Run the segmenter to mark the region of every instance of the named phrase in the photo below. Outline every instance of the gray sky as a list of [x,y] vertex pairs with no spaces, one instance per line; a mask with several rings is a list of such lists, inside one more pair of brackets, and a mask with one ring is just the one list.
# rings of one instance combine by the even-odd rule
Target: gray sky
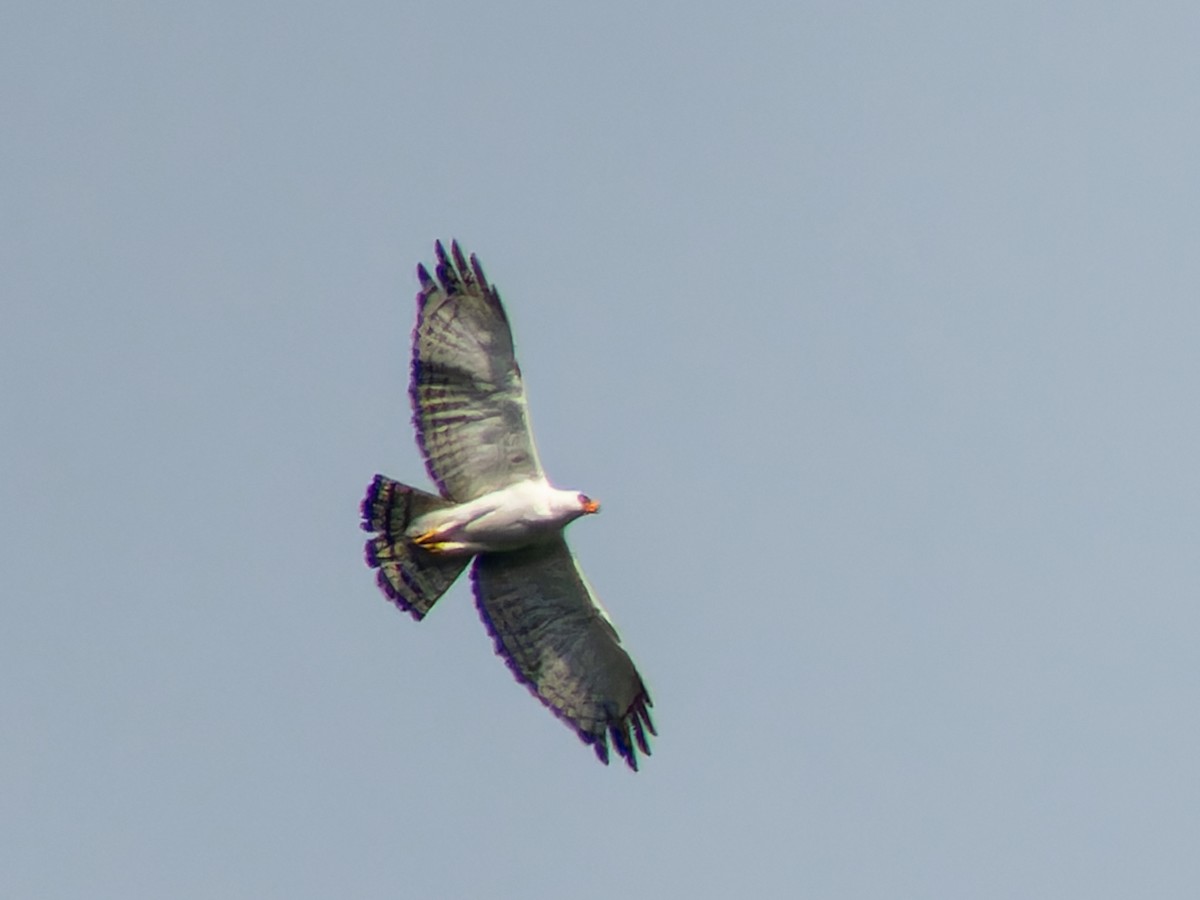
[[[738,896],[1051,898],[1191,897],[1200,878],[1198,672],[1200,221],[1200,17],[1195,4],[941,3],[660,4],[438,3],[299,4],[8,3],[0,13],[0,513],[5,593],[0,643],[0,895],[33,898],[190,898]],[[387,605],[362,562],[357,503],[375,471],[424,485],[405,393],[416,264],[452,235],[478,254],[510,307],[543,459],[555,481],[602,499],[605,513],[572,527],[571,541],[651,687],[660,735],[640,774],[602,765],[507,674],[460,583],[419,626]]]

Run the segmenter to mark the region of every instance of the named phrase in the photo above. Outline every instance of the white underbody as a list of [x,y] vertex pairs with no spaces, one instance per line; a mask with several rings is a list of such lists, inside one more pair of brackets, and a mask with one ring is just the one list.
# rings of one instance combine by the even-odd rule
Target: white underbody
[[554,489],[543,479],[520,482],[464,503],[429,512],[414,520],[406,532],[407,536],[431,552],[444,553],[472,553],[510,551],[553,537],[570,522],[584,514],[579,492]]

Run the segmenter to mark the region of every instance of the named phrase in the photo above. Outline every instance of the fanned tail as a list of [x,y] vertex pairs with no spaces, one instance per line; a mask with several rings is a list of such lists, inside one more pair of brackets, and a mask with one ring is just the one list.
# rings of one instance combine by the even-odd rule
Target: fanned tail
[[470,560],[470,556],[445,556],[429,553],[411,542],[404,533],[414,519],[432,510],[452,505],[449,501],[377,474],[368,489],[361,506],[363,530],[377,533],[365,543],[365,558],[368,565],[379,570],[377,580],[380,588],[393,603],[419,621],[454,582]]

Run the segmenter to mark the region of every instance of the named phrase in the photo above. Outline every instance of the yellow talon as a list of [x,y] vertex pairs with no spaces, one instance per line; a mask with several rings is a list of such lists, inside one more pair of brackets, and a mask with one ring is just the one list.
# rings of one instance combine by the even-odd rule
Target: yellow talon
[[428,530],[411,539],[413,543],[430,553],[443,553],[459,551],[467,548],[463,542],[445,539],[446,535],[453,530],[453,526],[443,526],[438,528]]
[[434,549],[439,533],[439,529],[432,529],[413,538],[414,543],[426,549]]

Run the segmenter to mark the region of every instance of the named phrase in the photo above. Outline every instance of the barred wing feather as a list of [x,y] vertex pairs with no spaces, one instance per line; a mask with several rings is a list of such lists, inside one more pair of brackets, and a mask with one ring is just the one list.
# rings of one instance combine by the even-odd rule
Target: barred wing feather
[[633,770],[638,768],[637,751],[650,755],[647,733],[656,734],[648,711],[652,701],[637,671],[605,613],[596,602],[565,541],[561,537],[513,552],[482,554],[476,558],[472,574],[477,606],[494,640],[497,653],[504,657],[517,679],[557,715],[572,726],[584,742],[591,745],[601,761],[608,763],[610,742]]
[[417,439],[429,473],[444,497],[461,503],[520,481],[543,476],[531,432],[523,383],[515,357],[510,327],[498,294],[488,283],[474,254],[467,262],[455,241],[449,258],[440,242],[436,246],[436,280],[423,266],[419,268],[418,320],[413,335],[413,357],[410,389]]

